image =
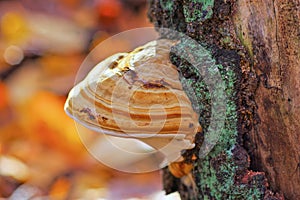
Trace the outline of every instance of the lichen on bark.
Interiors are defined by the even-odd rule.
[[[238,120],[237,115],[236,97],[237,85],[239,77],[239,56],[233,50],[223,50],[216,47],[213,48],[209,47],[202,51],[183,40],[179,43],[180,47],[173,48],[185,49],[188,45],[189,51],[183,51],[178,55],[171,54],[171,60],[178,68],[181,74],[183,85],[190,85],[194,90],[199,108],[199,120],[203,127],[204,132],[206,139],[210,134],[219,136],[217,143],[208,155],[203,156],[198,159],[193,172],[199,191],[195,199],[238,199],[243,197],[245,199],[262,199],[265,190],[264,181],[247,184],[236,184],[236,175],[245,173],[248,161],[247,156],[237,164],[236,159],[237,155],[245,151],[237,144],[238,132],[237,124]],[[218,99],[224,94],[226,103],[224,125],[219,129],[214,128],[209,130],[211,122],[211,112],[212,104],[218,103]],[[196,68],[186,61],[182,59],[188,57],[190,52],[194,55],[195,62],[200,63],[201,67],[207,67],[208,72],[204,76],[210,74],[211,78],[216,77],[219,72],[223,81],[213,80],[214,90],[209,90],[206,82],[203,77]],[[196,153],[200,151],[203,144],[198,144],[194,150]],[[217,88],[222,89],[226,92],[222,95]],[[222,115],[225,113],[218,112],[214,115]],[[194,197],[191,192],[189,198]],[[206,61],[212,59],[211,63]],[[217,123],[223,123],[221,120]],[[191,100],[194,97],[190,96]]]
[[[260,199],[267,198],[266,194],[273,198],[272,194],[267,187],[267,181],[263,172],[253,172],[248,170],[250,161],[247,152],[243,147],[243,140],[244,134],[250,130],[254,122],[255,110],[255,103],[251,96],[256,88],[256,78],[251,71],[250,64],[252,61],[248,51],[242,47],[242,43],[236,35],[230,16],[235,0],[227,1],[184,0],[168,1],[163,1],[167,7],[161,7],[161,0],[151,0],[149,10],[149,17],[158,30],[163,27],[180,31],[197,41],[203,49],[197,47],[192,45],[183,39],[173,48],[182,49],[181,54],[171,53],[170,59],[178,68],[183,85],[187,85],[191,87],[196,97],[191,96],[188,89],[186,90],[188,95],[191,99],[196,98],[196,106],[194,101],[193,104],[199,109],[199,122],[203,128],[204,138],[200,136],[196,137],[196,148],[183,154],[187,156],[193,153],[198,154],[201,148],[202,143],[208,135],[209,130],[212,114],[212,106],[219,95],[216,90],[211,91],[208,86],[202,74],[193,67],[193,63],[188,62],[185,58],[192,54],[197,63],[205,63],[209,59],[213,60],[206,67],[211,74],[217,69],[217,73],[220,73],[223,85],[218,85],[218,80],[215,87],[224,89],[226,96],[225,101],[226,105],[224,126],[220,130],[218,141],[209,154],[203,157],[199,156],[194,165],[193,175],[198,188],[196,196],[176,179],[177,186],[172,185],[169,176],[165,183],[165,188],[167,192],[172,192],[179,189],[182,199]],[[172,37],[166,32],[161,32],[161,37]],[[250,77],[254,78],[251,83],[246,80]],[[247,90],[250,94],[243,92]],[[169,173],[164,169],[165,174]]]

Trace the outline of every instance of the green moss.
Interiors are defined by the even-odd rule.
[[[213,12],[214,0],[191,0],[187,5],[186,3],[183,7],[183,10],[185,18],[185,20],[187,23],[191,22],[195,22],[195,21],[199,22],[203,21],[212,17]]]
[[[236,33],[238,38],[241,42],[242,44],[248,52],[252,60],[253,60],[254,55],[253,50],[252,42],[250,38],[249,39],[248,30],[246,27],[243,27],[244,25],[242,20],[240,19],[236,19]]]

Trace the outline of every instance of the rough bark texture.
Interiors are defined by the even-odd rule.
[[[282,191],[287,199],[300,199],[300,171],[299,167],[300,159],[300,92],[300,0],[266,0],[264,1],[237,1],[237,11],[235,15],[235,25],[246,47],[253,57],[255,72],[260,79],[260,83],[255,95],[255,100],[258,106],[258,113],[260,121],[250,135],[252,142],[255,146],[251,152],[252,161],[251,165],[254,170],[265,171],[272,188],[277,191]]]
[[[182,32],[194,39],[206,49],[201,51],[182,40],[179,47],[183,50],[185,46],[197,53],[196,60],[201,63],[207,61],[201,54],[209,55],[212,64],[209,69],[218,69],[225,84],[225,90],[227,95],[225,127],[222,129],[218,144],[214,148],[205,158],[198,158],[195,162],[193,173],[198,189],[196,196],[178,180],[172,177],[166,168],[164,178],[165,188],[168,193],[178,190],[183,199],[262,199],[270,200],[283,199],[282,193],[286,199],[300,199],[300,138],[299,134],[300,122],[300,4],[299,0],[292,0],[278,1],[268,0],[262,1],[248,0],[150,0],[149,17],[156,27],[165,27]],[[190,52],[184,51],[183,56],[171,54],[170,59],[178,68],[184,81],[189,83],[196,93],[197,103],[200,108],[200,122],[203,127],[205,139],[211,115],[212,98],[218,94],[210,94],[203,79],[184,58]],[[196,139],[196,148],[184,155],[188,158],[193,152],[197,155],[203,140],[203,135],[199,135]],[[161,33],[162,37],[172,37],[165,33]]]

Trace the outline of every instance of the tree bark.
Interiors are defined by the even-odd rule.
[[[293,200],[300,199],[300,54],[300,0],[294,0],[201,0],[151,0],[149,4],[149,18],[157,28],[163,27],[179,31],[194,39],[205,48],[213,60],[214,66],[218,68],[225,83],[225,89],[227,96],[225,126],[217,144],[205,158],[199,157],[194,163],[193,176],[197,186],[197,194],[193,194],[183,183],[170,175],[167,169],[164,169],[164,179],[165,189],[168,193],[178,190],[183,199],[288,199]],[[204,129],[203,134],[196,137],[196,148],[183,154],[188,158],[192,154],[199,155],[200,146],[207,136],[211,113],[212,99],[214,94],[210,94],[201,75],[194,71],[189,63],[180,56],[171,54],[170,59],[178,68],[183,78],[182,82],[187,81],[191,82],[191,86],[196,92],[197,103],[200,108],[199,115],[199,120]],[[161,33],[161,37],[172,37],[167,33]],[[202,62],[204,58],[199,55],[198,61]],[[188,45],[181,41],[180,45]],[[194,46],[187,46],[193,50]]]
[[[276,191],[282,191],[287,199],[300,199],[300,173],[299,169],[300,157],[300,138],[299,134],[300,122],[300,37],[300,1],[296,0],[269,1],[239,1],[237,5],[238,14],[236,14],[235,23],[241,27],[240,31],[244,32],[251,47],[247,46],[252,53],[255,60],[254,69],[257,75],[260,79],[260,83],[255,95],[255,100],[258,106],[257,112],[261,122],[252,130],[250,134],[252,142],[255,146],[252,153],[252,168],[256,170],[265,171],[272,188]]]

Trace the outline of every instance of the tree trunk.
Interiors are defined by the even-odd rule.
[[[193,153],[199,157],[194,163],[193,176],[197,186],[197,195],[192,192],[179,180],[171,176],[166,168],[164,172],[164,181],[165,189],[168,193],[178,190],[183,199],[286,199],[295,200],[300,199],[300,76],[300,0],[294,0],[189,0],[151,0],[149,6],[149,17],[157,29],[163,27],[179,31],[196,40],[205,50],[211,60],[209,68],[217,68],[225,84],[226,100],[226,118],[216,145],[205,157],[198,156],[204,141],[208,136],[210,119],[212,115],[213,98],[219,94],[212,94],[204,80],[203,76],[194,70],[190,62],[185,60],[179,55],[171,54],[170,59],[179,69],[182,83],[189,82],[196,94],[196,103],[199,108],[199,120],[203,128],[203,134],[196,137],[196,148],[183,154],[187,157]],[[197,62],[201,63],[208,59],[200,55],[204,53],[197,50],[193,46],[186,43],[182,40],[180,44],[183,49],[189,48],[191,52],[198,53]],[[167,33],[161,32],[161,37],[172,37]],[[181,54],[189,54],[188,50]]]

